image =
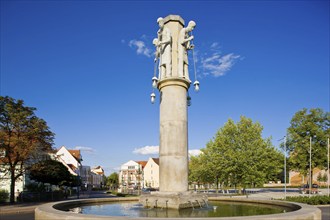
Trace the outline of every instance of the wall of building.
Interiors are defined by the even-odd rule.
[[[155,188],[159,188],[159,165],[151,158],[150,157],[143,171],[144,180],[143,185],[144,188],[150,188],[148,187]]]

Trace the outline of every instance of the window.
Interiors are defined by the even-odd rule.
[[[6,153],[4,149],[2,150],[0,150],[0,158],[2,158],[6,156]]]

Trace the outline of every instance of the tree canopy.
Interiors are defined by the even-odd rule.
[[[71,186],[74,182],[76,178],[76,176],[72,175],[68,170],[68,168],[58,161],[50,159],[46,160],[43,160],[39,162],[32,165],[29,170],[30,172],[30,178],[38,182],[47,183],[54,185],[58,185],[60,186],[64,185],[67,186]]]
[[[213,182],[220,183],[226,186],[238,186],[242,187],[260,185],[268,180],[272,180],[276,175],[282,171],[283,167],[282,163],[284,155],[273,147],[269,138],[263,140],[262,135],[263,127],[258,123],[253,123],[252,120],[242,116],[237,124],[231,119],[221,128],[220,128],[213,139],[207,143],[206,148],[202,149],[202,154],[196,158],[192,158],[190,166],[191,170],[190,178],[197,179],[208,180],[213,179]]]
[[[12,202],[14,201],[15,181],[23,175],[27,162],[37,158],[45,152],[51,151],[53,142],[54,135],[50,130],[45,121],[35,115],[36,108],[24,106],[23,100],[16,100],[10,97],[6,97],[0,96],[0,154],[1,152],[0,162],[3,164],[1,172],[9,172],[11,181],[10,200]]]
[[[113,173],[106,178],[106,185],[110,187],[111,188],[117,188],[119,184],[119,178],[118,173],[115,172]]]
[[[287,130],[287,140],[286,144],[287,150],[290,156],[289,158],[289,162],[291,169],[298,171],[304,175],[308,174],[309,168],[310,144],[312,148],[311,154],[312,158],[311,166],[313,170],[316,166],[321,169],[325,168],[327,163],[327,140],[330,136],[330,112],[324,112],[321,108],[310,109],[309,111],[305,108],[295,113],[295,114],[291,120],[290,126]]]

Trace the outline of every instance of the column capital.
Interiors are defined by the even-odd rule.
[[[167,86],[181,86],[185,88],[187,90],[189,89],[191,82],[190,80],[187,80],[183,78],[179,77],[171,77],[162,80],[158,82],[158,88],[160,92],[161,90],[161,89]]]
[[[164,22],[165,24],[171,21],[173,21],[181,23],[182,26],[186,25],[185,24],[184,20],[178,15],[169,15],[164,18]]]

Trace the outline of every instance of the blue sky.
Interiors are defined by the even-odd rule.
[[[187,24],[191,19],[198,23],[194,31],[197,73],[201,88],[197,94],[191,89],[192,104],[189,108],[189,150],[203,148],[216,132],[230,118],[236,121],[243,115],[261,123],[264,127],[263,137],[272,137],[273,145],[278,146],[278,140],[284,136],[294,113],[304,108],[320,108],[329,112],[329,1],[108,1],[10,1],[2,0],[1,5],[1,68],[0,95],[24,100],[26,105],[36,107],[36,114],[45,120],[56,135],[54,148],[64,145],[71,149],[81,149],[85,165],[105,167],[107,176],[128,160],[145,160],[159,155],[142,154],[154,150],[153,146],[159,146],[159,112],[158,99],[154,105],[150,104],[151,80],[153,73],[153,48],[152,39],[156,37],[158,28],[156,18],[174,14],[180,15]],[[189,71],[193,79],[193,67]]]

